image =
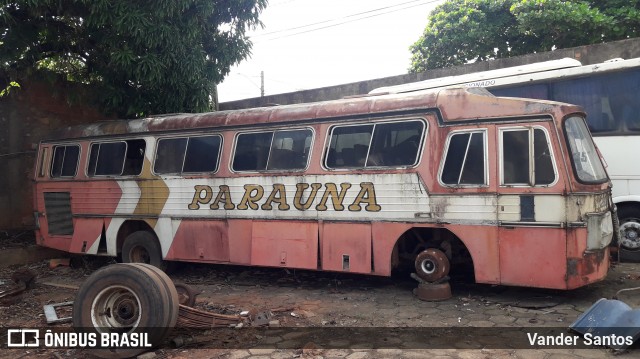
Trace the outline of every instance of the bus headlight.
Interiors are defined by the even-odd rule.
[[[587,242],[587,250],[599,250],[608,246],[612,240],[613,234],[613,226],[611,214],[611,212],[587,214],[587,229],[588,233]]]

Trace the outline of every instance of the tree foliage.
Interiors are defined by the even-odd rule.
[[[491,59],[517,56],[530,53],[624,39],[640,36],[640,0],[476,0],[447,0],[432,11],[428,18],[428,24],[419,40],[411,46],[412,58],[411,72],[420,72],[435,68],[439,68],[463,64],[472,61],[483,61]]]
[[[211,109],[213,92],[232,66],[249,55],[251,44],[245,34],[250,27],[259,25],[258,15],[266,5],[266,0],[23,0],[9,1],[3,0],[0,6],[0,69],[12,75],[12,79],[20,76],[37,75],[44,71],[62,75],[66,81],[86,83],[94,89],[104,112],[114,112],[121,116],[137,116],[158,113],[204,111]]]

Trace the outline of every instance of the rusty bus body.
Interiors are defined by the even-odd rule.
[[[409,261],[426,276],[436,267],[463,260],[472,262],[476,282],[560,289],[572,289],[604,279],[609,265],[608,245],[614,235],[610,184],[587,130],[582,108],[556,102],[496,97],[477,89],[451,89],[355,98],[316,103],[199,114],[180,114],[67,128],[41,143],[35,170],[35,207],[37,244],[73,253],[114,256],[121,255],[125,261],[145,261],[157,264],[165,260],[310,269],[388,276],[396,265]]]

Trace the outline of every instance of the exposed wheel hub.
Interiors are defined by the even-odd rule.
[[[421,265],[422,269],[425,273],[429,273],[429,274],[434,272],[436,268],[436,264],[433,261],[429,260],[424,260]]]
[[[640,249],[640,223],[633,221],[625,221],[620,227],[621,246],[626,249],[633,250]]]
[[[103,328],[126,328],[135,327],[140,320],[140,303],[135,294],[128,289],[121,286],[110,286],[101,291],[94,299],[91,311],[92,320],[94,327]]]

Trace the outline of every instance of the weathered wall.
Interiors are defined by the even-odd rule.
[[[288,104],[308,102],[315,102],[343,98],[341,97],[365,94],[376,88],[408,83],[446,76],[451,76],[502,68],[564,58],[568,57],[578,59],[584,64],[600,63],[613,58],[622,58],[626,59],[640,57],[640,38],[635,38],[620,41],[552,51],[493,61],[489,61],[443,69],[438,69],[416,74],[408,74],[365,81],[302,91],[234,101],[219,104],[220,110],[229,110],[264,106],[270,104]]]
[[[20,82],[21,88],[12,90],[9,96],[0,99],[0,230],[27,229],[33,227],[34,222],[32,211],[32,174],[34,166],[36,148],[38,143],[50,130],[70,125],[100,121],[107,119],[94,110],[85,106],[76,106],[67,104],[62,91],[73,91],[82,92],[82,88],[67,89],[57,86],[35,82]]]

